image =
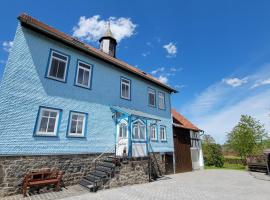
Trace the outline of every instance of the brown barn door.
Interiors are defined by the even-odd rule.
[[[177,128],[174,127],[174,140],[175,158],[175,167],[176,173],[191,171],[192,171],[192,165],[190,147],[190,135],[188,130]]]

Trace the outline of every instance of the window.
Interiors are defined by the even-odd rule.
[[[127,138],[127,124],[123,122],[119,125],[119,137],[122,138]]]
[[[139,122],[135,122],[133,125],[133,131],[132,136],[134,140],[145,140],[146,138],[146,128],[144,124],[142,122],[138,121]]]
[[[36,135],[45,136],[56,136],[57,134],[57,129],[58,127],[60,110],[56,109],[41,107],[40,107],[38,119],[37,124],[37,128],[35,132]]]
[[[165,94],[161,92],[159,92],[159,109],[165,109]]]
[[[191,142],[191,147],[194,148],[200,148],[201,144],[200,140],[200,136],[198,132],[190,131],[191,138],[190,136]]]
[[[123,78],[121,78],[121,98],[123,98],[129,100],[130,100],[130,83],[131,81],[127,79]]]
[[[70,112],[70,118],[69,123],[68,136],[77,137],[83,137],[85,135],[86,129],[86,122],[87,114],[83,113],[74,112]]]
[[[155,107],[156,105],[156,95],[155,90],[154,90],[150,88],[148,90],[148,105],[151,106]]]
[[[156,125],[151,125],[150,128],[150,136],[151,140],[152,140],[156,141],[157,139],[157,134]]]
[[[90,65],[81,61],[78,61],[77,70],[76,83],[75,85],[87,88],[90,88],[91,81],[92,65]]]
[[[49,68],[48,72],[47,77],[61,81],[65,81],[66,79],[66,75],[68,60],[68,56],[65,55],[57,52],[55,51],[51,51],[50,59]]]
[[[166,127],[162,126],[160,126],[160,137],[161,141],[166,141]]]

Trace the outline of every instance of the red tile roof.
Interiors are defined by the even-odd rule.
[[[202,130],[198,128],[198,127],[193,124],[182,115],[178,112],[177,113],[176,109],[172,109],[171,111],[172,113],[174,125],[175,123],[178,126],[183,128],[192,130],[197,131],[202,131]]]
[[[67,45],[77,49],[97,58],[101,59],[104,61],[114,65],[115,66],[121,69],[132,73],[136,75],[154,83],[164,88],[170,92],[177,92],[176,90],[165,84],[159,81],[159,80],[152,76],[142,71],[137,68],[130,65],[103,52],[87,44],[82,42],[77,39],[57,30],[50,26],[41,22],[34,18],[26,14],[21,14],[18,18],[22,25],[43,34],[49,37],[59,41],[66,44]]]

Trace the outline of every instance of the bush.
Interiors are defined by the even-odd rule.
[[[224,163],[233,164],[246,165],[246,160],[245,159],[241,159],[240,157],[229,156],[225,156],[224,159]]]
[[[221,145],[213,143],[206,143],[201,147],[203,147],[204,161],[205,165],[208,166],[223,167],[224,163],[224,157],[222,153],[222,150]]]

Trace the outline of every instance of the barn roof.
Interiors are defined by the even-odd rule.
[[[178,127],[191,130],[196,131],[202,131],[202,130],[198,128],[198,127],[191,123],[191,122],[178,112],[177,113],[176,109],[172,109],[171,111],[173,119],[174,124],[172,124],[176,127]]]

